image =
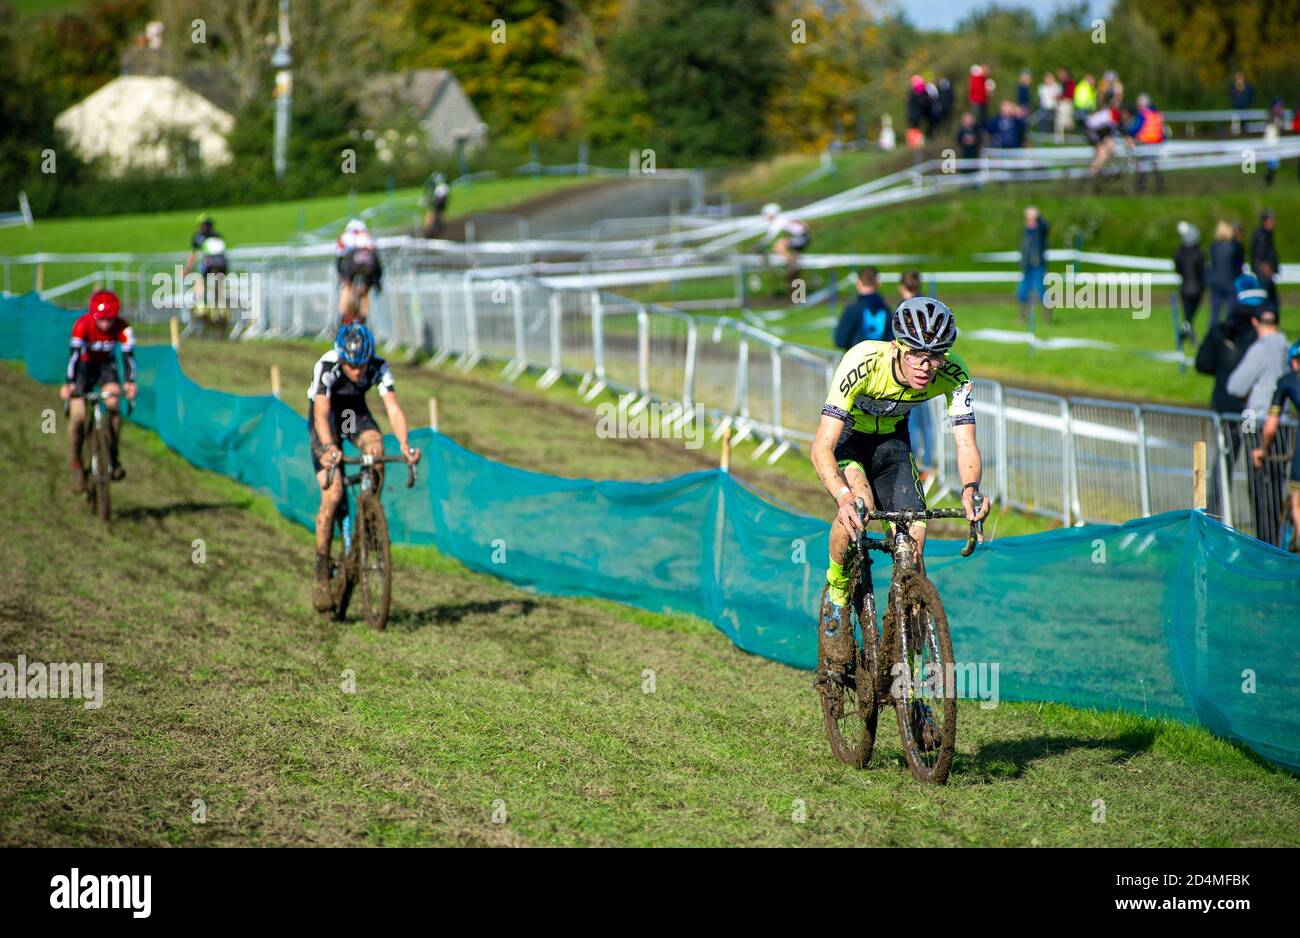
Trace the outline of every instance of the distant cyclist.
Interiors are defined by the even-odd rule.
[[[367,391],[376,388],[384,405],[393,432],[408,463],[419,462],[420,451],[409,446],[407,421],[398,403],[391,371],[387,363],[375,355],[374,337],[367,327],[358,322],[340,327],[334,346],[316,361],[308,392],[309,406],[308,426],[312,463],[321,491],[321,501],[316,520],[316,556],[313,604],[318,611],[330,609],[329,558],[335,512],[343,494],[341,473],[336,473],[331,486],[326,488],[328,470],[340,464],[342,440],[348,439],[364,454],[383,455],[382,434],[364,399]],[[381,464],[377,469],[382,480],[383,468]]]
[[[793,290],[793,284],[799,273],[800,254],[809,247],[811,240],[811,232],[809,226],[803,221],[782,213],[780,206],[776,203],[767,203],[762,210],[762,215],[769,225],[768,230],[760,243],[760,248],[772,244],[774,250],[785,262],[787,273],[788,288]]]
[[[1117,108],[1113,106],[1113,99],[1108,96],[1100,106],[1085,119],[1084,127],[1087,138],[1094,148],[1094,157],[1089,166],[1090,176],[1095,179],[1109,160],[1114,156],[1116,149],[1116,134],[1119,128],[1120,116]]]
[[[972,496],[978,491],[982,465],[976,440],[972,382],[964,361],[951,350],[957,335],[955,317],[945,303],[919,295],[900,304],[893,315],[894,342],[865,341],[848,350],[837,368],[811,449],[811,460],[821,482],[839,507],[831,529],[826,591],[821,613],[823,627],[836,627],[848,601],[848,574],[844,567],[851,541],[862,528],[853,504],[861,497],[869,508],[889,511],[922,510],[926,507],[908,433],[908,413],[933,397],[945,395],[952,424],[963,507],[971,522],[984,519],[990,504],[986,498],[977,514]],[[909,531],[923,551],[926,539],[923,521]]]
[[[443,173],[439,172],[431,175],[425,184],[421,200],[425,208],[423,232],[425,238],[437,238],[442,232],[444,214],[448,204],[450,188]]]
[[[1252,451],[1252,461],[1256,469],[1262,469],[1269,450],[1276,439],[1283,412],[1288,400],[1300,417],[1300,339],[1291,345],[1288,351],[1289,371],[1278,380],[1266,421],[1261,434],[1259,447]],[[1300,439],[1296,439],[1289,479],[1289,504],[1292,522],[1292,536],[1290,545],[1283,545],[1293,552],[1300,553]]]
[[[223,238],[214,228],[214,223],[211,214],[203,213],[197,218],[197,228],[190,241],[190,253],[184,268],[184,275],[188,276],[196,267],[200,278],[195,289],[195,304],[198,315],[206,321],[217,317],[209,315],[222,307],[222,289],[224,285],[224,277],[228,272],[227,248]]]
[[[336,261],[340,284],[340,313],[344,324],[351,323],[354,318],[363,323],[367,320],[369,310],[371,289],[381,290],[382,270],[376,241],[362,219],[352,219],[347,225],[336,244]]]
[[[81,459],[84,440],[86,395],[98,387],[110,414],[113,442],[112,463],[114,480],[121,480],[125,475],[117,450],[121,429],[119,398],[123,390],[115,360],[115,350],[120,347],[125,367],[125,392],[128,400],[134,400],[137,392],[133,329],[120,314],[120,299],[110,291],[97,291],[90,296],[87,313],[76,320],[71,333],[71,343],[65,383],[60,390],[61,399],[69,401],[69,436],[73,493],[81,493],[85,487],[85,473]]]

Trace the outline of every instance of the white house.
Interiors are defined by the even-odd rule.
[[[418,127],[428,150],[454,152],[459,140],[463,140],[468,149],[473,150],[485,143],[488,129],[472,102],[452,73],[446,69],[417,69],[401,72],[378,75],[365,82],[359,100],[360,110],[368,128],[378,134],[412,124]]]
[[[58,115],[54,125],[63,132],[84,158],[105,157],[112,172],[119,173],[129,168],[173,169],[178,172],[193,171],[195,160],[207,167],[224,165],[232,159],[225,137],[235,125],[233,116],[173,77],[158,75],[122,75]],[[185,140],[181,151],[166,138]]]

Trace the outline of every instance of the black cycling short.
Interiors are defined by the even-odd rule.
[[[918,471],[913,458],[907,422],[903,419],[893,432],[888,434],[859,433],[847,423],[834,449],[834,455],[841,472],[851,463],[856,463],[862,469],[871,485],[878,510],[891,511],[913,510],[920,511],[926,508]]]
[[[1100,128],[1085,128],[1085,134],[1088,140],[1094,147],[1098,145],[1104,140],[1113,135],[1113,128],[1109,126],[1104,126]]]
[[[338,259],[337,270],[343,282],[350,283],[359,279],[368,287],[375,287],[379,282],[381,275],[378,259],[374,253],[369,251],[356,251],[342,256]]]
[[[807,249],[811,242],[811,236],[806,233],[801,235],[795,235],[790,237],[788,243],[789,249],[797,251],[803,251]]]
[[[79,361],[75,364],[72,397],[84,397],[95,388],[108,384],[120,383],[115,361],[110,360],[99,362]]]
[[[370,429],[383,434],[369,410],[363,408],[355,413],[355,419],[351,426],[352,432],[346,435],[347,440],[357,446],[359,435]],[[313,471],[318,473],[326,468],[320,463],[320,456],[323,451],[316,429],[314,418],[309,407],[308,424]],[[334,444],[339,446],[344,437],[342,413],[331,410],[330,419],[330,426]]]

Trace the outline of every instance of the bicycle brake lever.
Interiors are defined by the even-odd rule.
[[[406,487],[411,488],[415,484],[416,478],[416,466],[412,463],[408,463],[408,479]]]
[[[969,557],[974,551],[977,544],[982,538],[982,521],[969,522],[969,532],[966,544],[960,553],[964,557]],[[977,516],[984,502],[984,496],[977,491],[973,494],[972,503]]]

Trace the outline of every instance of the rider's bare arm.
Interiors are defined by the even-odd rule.
[[[839,470],[833,450],[844,427],[844,421],[824,413],[820,419],[810,453],[812,464],[824,488],[835,499],[838,508],[837,517],[848,531],[853,532],[862,528],[853,505],[854,496],[844,474]]]
[[[330,402],[327,394],[319,393],[312,400],[313,418],[315,422],[317,437],[323,447],[327,450],[331,448],[338,449],[338,441],[334,440],[330,425]]]
[[[971,483],[980,483],[982,473],[982,458],[976,442],[975,423],[970,423],[953,425],[953,432],[959,476],[963,485],[962,500],[968,519],[972,521],[982,520],[989,512],[990,502],[985,498],[977,514],[973,504],[973,489],[965,487]]]
[[[415,453],[418,461],[418,451],[410,450],[408,439],[409,428],[404,414],[397,400],[396,391],[392,391],[381,396],[389,421],[394,433],[398,440],[403,455],[408,457],[411,452]]]

